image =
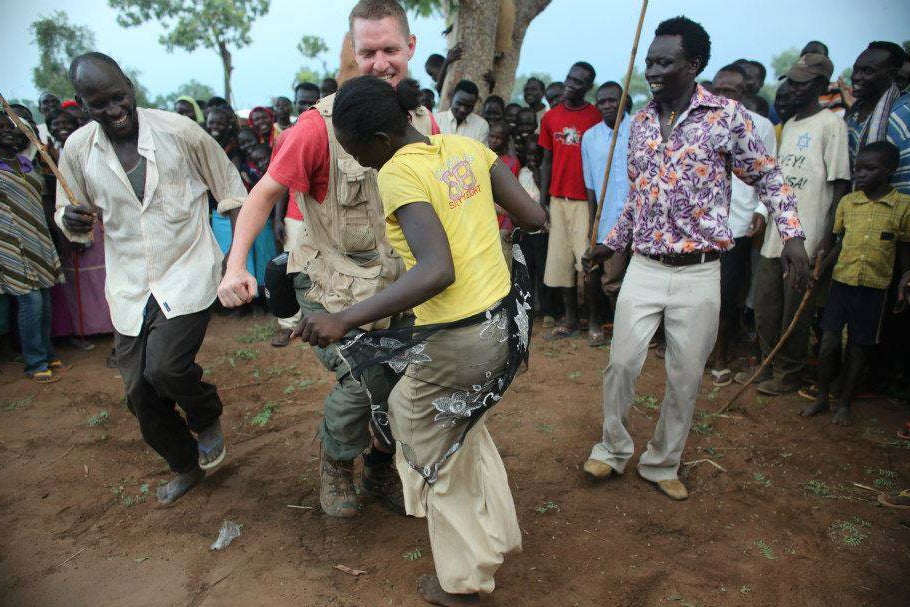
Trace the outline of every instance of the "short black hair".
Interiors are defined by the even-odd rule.
[[[710,60],[711,46],[710,37],[704,28],[698,23],[683,16],[679,16],[661,22],[655,30],[655,36],[680,36],[683,50],[687,58],[698,60],[699,64],[698,74],[704,69]]]
[[[730,63],[720,68],[716,73],[725,72],[736,73],[743,77],[744,80],[748,80],[748,75],[745,70],[740,63]]]
[[[326,77],[321,80],[321,84],[325,84],[327,83],[333,85],[337,88],[338,87],[338,83],[336,79],[332,77],[328,76],[329,77]]]
[[[435,65],[442,66],[445,61],[445,57],[440,54],[434,53],[429,56],[426,61],[424,65]]]
[[[540,89],[545,89],[546,87],[545,83],[539,78],[534,76],[532,76],[526,79],[525,85],[535,82],[542,88]]]
[[[896,170],[900,163],[900,151],[895,145],[885,140],[881,140],[867,144],[860,148],[857,154],[872,153],[879,154],[885,166],[891,171]]]
[[[733,64],[742,66],[745,65],[749,65],[758,68],[761,74],[761,80],[764,81],[767,77],[767,70],[761,62],[754,60],[742,58],[733,62]]]
[[[69,79],[74,88],[76,88],[76,79],[80,67],[85,63],[102,63],[114,69],[124,80],[129,81],[129,79],[116,61],[111,57],[103,53],[95,51],[91,51],[77,56],[73,60],[70,65],[68,72]]]
[[[414,80],[404,79],[394,88],[384,81],[374,76],[365,75],[350,79],[340,88],[334,99],[333,112],[333,126],[340,131],[348,134],[357,140],[366,141],[379,132],[393,133],[399,135],[404,135],[410,122],[409,111],[419,108],[419,90]]]
[[[64,116],[70,120],[72,124],[78,126],[78,121],[74,115],[64,110],[65,109],[56,108],[51,110],[45,118],[45,124],[50,132],[52,122],[59,117]]]
[[[907,59],[907,54],[900,45],[892,42],[884,41],[873,41],[868,46],[866,50],[881,50],[887,52],[889,55],[889,66],[899,70]]]
[[[800,54],[803,55],[809,51],[805,50],[811,46],[816,45],[821,46],[824,50],[823,54],[827,57],[829,54],[829,50],[827,45],[820,41],[816,40],[811,40],[804,46]]]
[[[260,151],[264,151],[266,154],[271,155],[273,149],[266,143],[258,143],[252,147],[249,151],[248,155],[252,155],[253,152]]]
[[[522,107],[521,104],[513,102],[509,102],[505,107],[506,110],[513,108],[518,108],[520,109]]]
[[[533,116],[536,122],[536,111],[531,108],[526,106],[521,106],[516,116],[520,116],[524,114],[529,114]]]
[[[452,96],[459,91],[465,92],[468,94],[473,95],[479,97],[479,90],[476,84],[469,80],[463,79],[456,84],[452,92]]]
[[[756,94],[744,94],[740,100],[740,101],[745,107],[766,118],[768,118],[770,111],[770,106],[767,100],[763,96]]]
[[[489,124],[489,129],[491,132],[493,128],[501,128],[505,130],[508,137],[511,133],[511,127],[506,121],[502,120],[495,120]]]
[[[505,111],[506,104],[501,96],[493,94],[487,96],[483,102],[483,107],[490,103],[494,103],[498,105]]]
[[[273,104],[274,105],[283,100],[289,102],[287,103],[291,103],[290,99],[284,96],[279,96],[274,99]]]
[[[218,96],[212,96],[206,103],[206,108],[212,108],[228,106],[229,105],[226,99],[222,97]]]
[[[547,91],[551,89],[556,87],[560,87],[564,88],[565,86],[564,82],[560,81],[553,81],[546,87],[545,91]]]
[[[578,61],[573,64],[572,68],[578,67],[583,69],[587,71],[590,75],[590,79],[592,83],[596,78],[596,72],[594,67],[590,63],[583,61]]]
[[[295,96],[299,90],[305,90],[317,93],[318,94],[321,92],[319,86],[311,82],[306,81],[295,84],[294,89]]]
[[[621,85],[617,82],[613,81],[607,81],[600,85],[597,89],[595,93],[607,88],[615,88],[619,90],[620,94],[622,94],[623,90]]]

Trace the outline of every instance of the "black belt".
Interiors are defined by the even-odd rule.
[[[675,267],[689,266],[714,261],[720,258],[720,251],[709,251],[707,252],[697,252],[657,255],[645,254],[644,256],[650,259],[657,261],[666,266]]]

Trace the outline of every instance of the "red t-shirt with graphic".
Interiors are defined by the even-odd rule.
[[[595,106],[589,103],[578,109],[569,109],[562,103],[545,113],[541,122],[538,145],[552,152],[552,165],[549,195],[578,200],[586,200],[586,193],[583,172],[581,148],[581,139],[585,131],[602,121],[602,116]]]

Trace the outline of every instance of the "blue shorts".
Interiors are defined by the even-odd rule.
[[[820,324],[822,330],[840,333],[846,325],[848,329],[848,342],[853,345],[862,346],[873,346],[878,344],[882,317],[885,303],[886,290],[868,287],[848,285],[837,281],[832,282]]]

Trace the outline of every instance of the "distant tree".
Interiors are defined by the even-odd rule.
[[[532,72],[529,74],[522,74],[516,76],[511,95],[507,102],[514,102],[524,105],[523,92],[525,85],[530,78],[535,77],[543,81],[546,85],[555,80],[550,74],[542,72]]]
[[[324,39],[318,36],[308,35],[304,35],[296,47],[305,58],[319,61],[323,68],[323,72],[327,74],[329,73],[328,65],[321,55],[329,50],[329,49]]]
[[[44,16],[31,23],[30,30],[39,51],[39,63],[32,71],[32,81],[39,93],[49,92],[61,99],[73,98],[74,91],[68,77],[68,67],[73,58],[94,48],[95,40],[93,32],[86,27],[71,24],[66,13],[62,11],[55,11],[48,16]]]
[[[147,88],[141,84],[140,79],[141,72],[135,68],[123,67],[123,71],[133,84],[136,104],[141,107],[153,107],[150,94]]]
[[[909,54],[910,54],[910,40],[905,40],[902,44],[903,49]]]
[[[800,57],[798,48],[791,47],[773,56],[771,62],[772,68],[774,73],[775,81],[779,78],[784,75],[790,70]]]
[[[189,96],[195,99],[206,100],[216,95],[215,90],[209,86],[193,79],[181,85],[173,92],[167,95],[158,95],[151,104],[155,107],[166,110],[172,110],[177,98],[183,96]]]
[[[231,78],[233,67],[231,49],[243,48],[251,43],[250,30],[252,22],[269,11],[270,0],[108,0],[109,6],[119,11],[117,22],[124,27],[135,27],[155,18],[167,31],[158,41],[170,52],[177,48],[192,52],[200,47],[216,50],[222,62],[225,99],[231,100]]]

